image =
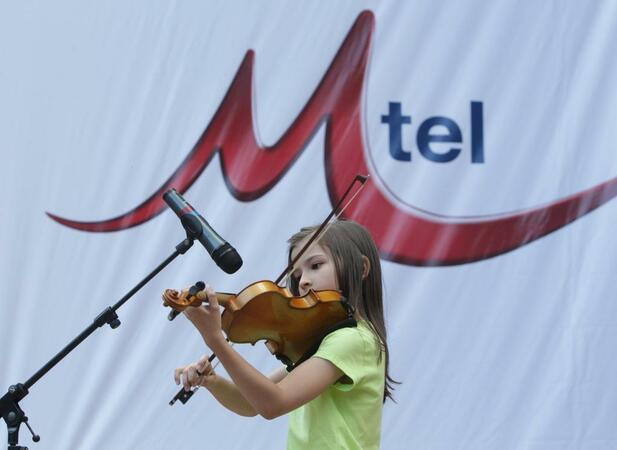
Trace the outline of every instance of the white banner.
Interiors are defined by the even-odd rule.
[[[173,448],[284,449],[288,419],[241,418],[224,409],[203,389],[186,405],[167,406],[176,391],[172,371],[208,352],[199,335],[183,316],[170,323],[159,298],[164,289],[184,287],[203,279],[221,291],[236,292],[255,280],[274,279],[286,265],[286,239],[302,226],[320,223],[356,173],[371,174],[368,186],[344,215],[368,226],[382,254],[392,377],[403,382],[383,409],[382,449],[464,450],[604,450],[617,448],[617,359],[617,304],[612,284],[617,247],[613,223],[617,215],[617,159],[615,153],[617,110],[617,3],[610,1],[410,1],[406,2],[152,1],[127,2],[3,2],[0,8],[0,147],[3,162],[0,249],[0,361],[0,397],[13,384],[25,382],[55,354],[174,251],[185,235],[177,217],[162,203],[161,194],[174,186],[243,257],[244,265],[235,275],[224,275],[199,244],[169,266],[117,312],[123,325],[113,331],[105,324],[35,384],[20,404],[42,442],[31,443],[27,428],[21,427],[20,444],[36,449],[169,449]],[[263,345],[235,347],[256,367],[267,373],[279,365]]]

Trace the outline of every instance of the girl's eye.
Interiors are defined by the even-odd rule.
[[[319,262],[315,262],[317,263],[313,263],[311,266],[312,269],[315,270],[319,269],[320,267],[323,263]]]

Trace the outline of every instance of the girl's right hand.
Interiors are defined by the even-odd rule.
[[[182,383],[186,391],[193,387],[198,385],[206,387],[208,383],[212,381],[216,375],[211,364],[208,360],[209,356],[205,355],[194,363],[175,369],[174,374],[174,378],[177,385]]]

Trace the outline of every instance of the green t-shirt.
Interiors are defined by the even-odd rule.
[[[372,450],[379,449],[385,376],[385,354],[378,361],[379,349],[378,338],[364,321],[360,321],[357,327],[339,329],[326,336],[314,356],[327,360],[343,371],[345,375],[310,402],[290,413],[287,450]]]

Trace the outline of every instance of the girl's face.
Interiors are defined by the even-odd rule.
[[[337,290],[339,289],[335,266],[330,250],[315,242],[308,251],[304,253],[300,259],[296,264],[295,269],[291,275],[299,281],[298,287],[300,295],[305,295],[311,288],[315,291],[322,290]],[[293,249],[291,253],[292,260],[308,240],[310,236],[298,243]]]

